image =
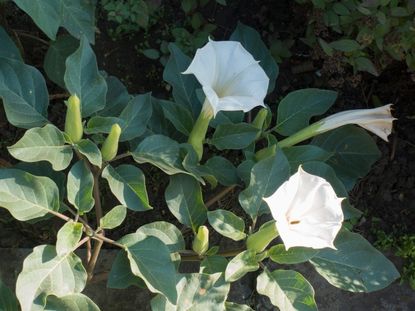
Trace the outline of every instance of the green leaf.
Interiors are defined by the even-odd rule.
[[[57,40],[52,42],[51,43],[47,52],[44,59],[44,69],[46,73],[50,80],[51,80],[64,89],[65,89],[64,75],[66,70],[66,60],[70,55],[74,53],[79,45],[79,41],[73,37],[69,35],[62,35],[57,38]]]
[[[127,214],[127,209],[126,207],[122,205],[118,205],[113,208],[106,214],[100,219],[100,227],[103,229],[113,229],[119,226],[124,220]]]
[[[137,233],[133,233],[123,237],[120,243],[125,245],[128,256],[133,274],[143,279],[150,291],[160,293],[166,296],[169,301],[174,304],[176,303],[177,297],[176,285],[177,281],[175,266],[171,258],[169,248],[161,241],[157,238]]]
[[[121,204],[134,211],[145,211],[153,208],[149,204],[149,202],[145,182],[145,176],[141,170],[133,165],[124,164],[115,168],[110,165],[106,166],[102,173],[102,177],[108,180],[111,191],[117,198]]]
[[[47,123],[47,110],[49,103],[48,93],[45,81],[41,73],[35,68],[16,60],[0,57],[0,98],[2,99],[7,119],[13,126],[24,128],[30,128],[43,125]]]
[[[256,138],[260,131],[259,129],[252,125],[247,123],[241,123],[237,124],[227,124],[219,125],[216,129],[212,137],[209,141],[209,143],[214,145],[217,149],[221,150],[230,149],[243,149],[250,145]]]
[[[255,311],[252,308],[246,305],[243,305],[232,302],[225,302],[225,311]]]
[[[330,284],[341,289],[353,292],[371,292],[385,288],[400,276],[394,265],[381,253],[377,250],[366,240],[358,234],[346,231],[342,231],[338,235],[335,241],[336,250],[328,249],[323,249],[314,257],[310,261],[313,265],[319,274],[323,276]]]
[[[311,117],[325,113],[334,103],[337,96],[337,92],[333,91],[310,88],[308,89],[304,89],[291,92],[281,100],[278,107],[276,131],[281,135],[288,136],[293,134],[309,125]]]
[[[147,57],[147,58],[155,60],[159,58],[160,56],[160,52],[158,50],[154,49],[146,49],[141,52]]]
[[[123,289],[127,288],[131,286],[136,286],[141,288],[145,288],[145,284],[143,280],[132,273],[129,260],[126,252],[122,251],[119,251],[113,263],[110,271],[108,276],[107,285],[108,288],[119,289]]]
[[[320,46],[323,50],[328,56],[333,56],[334,51],[333,50],[333,49],[327,42],[320,38],[318,38],[318,42]]]
[[[106,104],[104,108],[97,113],[101,116],[118,116],[127,105],[131,99],[127,89],[123,83],[117,78],[113,76],[107,76],[106,79],[107,86],[108,88],[106,96]]]
[[[319,252],[316,250],[311,248],[301,247],[292,247],[287,251],[282,243],[277,245],[273,246],[269,249],[268,253],[271,260],[279,264],[295,264],[302,263],[307,261],[313,257]]]
[[[50,179],[46,177],[38,177],[17,169],[0,169],[0,205],[8,210],[13,216],[15,218],[21,221],[25,221],[44,216],[50,211],[58,211],[60,204],[59,195],[59,191],[55,183]]]
[[[200,273],[207,274],[212,274],[225,272],[227,266],[229,261],[225,258],[226,257],[213,255],[214,256],[205,256],[203,260],[201,261],[200,266]]]
[[[199,84],[194,76],[195,75],[185,75],[181,73],[187,69],[191,62],[191,59],[187,56],[174,44],[170,43],[168,47],[170,53],[170,57],[165,67],[163,74],[163,79],[173,87],[173,95],[174,101],[178,104],[183,105],[192,111],[192,115],[196,117],[198,116],[201,108],[201,104],[197,98],[195,90],[199,87]]]
[[[354,59],[354,63],[356,70],[361,71],[365,71],[370,73],[375,76],[378,76],[379,74],[378,70],[371,60],[365,57],[356,57],[358,58]]]
[[[19,309],[17,300],[14,294],[0,279],[0,310],[5,311],[18,311]]]
[[[179,174],[170,177],[170,181],[165,193],[165,198],[169,209],[172,213],[179,221],[181,223],[191,228],[195,232],[197,232],[197,228],[205,223],[207,216],[207,210],[204,204],[200,185],[198,181],[189,175]]]
[[[73,311],[100,311],[99,307],[89,298],[82,294],[70,294],[72,295],[61,296],[63,297],[49,296],[47,298],[47,302],[44,311],[54,311],[58,310]]]
[[[87,134],[93,134],[104,133],[108,134],[110,132],[112,125],[117,123],[121,128],[125,126],[124,121],[118,117],[109,117],[95,116],[91,118],[90,118],[84,131]]]
[[[314,297],[314,291],[310,283],[298,272],[291,270],[275,270],[271,272],[266,269],[257,277],[257,289],[258,293],[269,297],[272,304],[281,310],[288,311],[306,311],[317,310],[317,306]]]
[[[135,232],[143,234],[147,236],[152,236],[157,238],[160,240],[169,248],[170,252],[177,252],[181,250],[185,250],[186,248],[184,239],[179,229],[174,225],[168,222],[162,221],[158,221],[149,223],[142,226]]]
[[[64,256],[58,257],[54,246],[46,245],[42,245],[34,248],[32,253],[23,261],[23,268],[17,279],[16,288],[16,294],[21,305],[22,311],[43,311],[46,304],[47,296],[51,295],[62,296],[79,293],[84,289],[86,283],[87,275],[82,263],[81,259],[72,253],[68,253]]]
[[[350,125],[342,127],[318,136],[313,139],[312,144],[334,154],[327,162],[335,171],[336,175],[342,182],[348,191],[352,189],[355,183],[359,178],[363,177],[369,172],[372,165],[380,156],[380,152],[375,143],[368,133],[364,130],[355,126]]]
[[[298,166],[306,162],[313,161],[319,161],[323,162],[329,159],[333,154],[319,147],[312,145],[301,145],[299,146],[293,146],[288,148],[284,148],[284,153],[289,161],[290,165],[292,171],[297,171]]]
[[[228,264],[226,268],[225,275],[225,280],[228,282],[233,282],[243,277],[246,273],[255,271],[259,269],[259,265],[256,256],[256,252],[252,250],[247,250],[240,253],[231,260]]]
[[[13,40],[12,40],[4,29],[4,28],[0,26],[0,42],[2,42],[1,46],[0,47],[0,57],[3,58],[7,58],[22,62],[23,62],[19,49],[16,46]]]
[[[26,131],[23,137],[15,144],[9,147],[8,148],[9,153],[15,158],[22,161],[29,162],[47,161],[51,163],[54,170],[60,171],[68,167],[73,156],[72,148],[68,145],[65,145],[65,141],[63,133],[53,125],[49,124],[41,128],[34,128]]]
[[[232,212],[220,209],[218,209],[213,211],[209,211],[207,214],[208,220],[210,224],[218,233],[235,241],[243,240],[246,236],[244,232],[245,228],[245,223],[243,219],[237,216]]]
[[[257,60],[269,78],[270,79],[268,89],[268,93],[270,93],[274,90],[277,77],[278,77],[279,69],[274,59],[269,50],[264,43],[261,38],[258,32],[254,29],[239,22],[235,30],[231,35],[230,40],[235,41],[239,41],[248,52],[253,55],[254,59]]]
[[[69,202],[82,214],[90,211],[94,207],[95,203],[93,196],[94,178],[91,172],[84,162],[80,160],[72,166],[71,170],[69,171],[67,185],[67,197]]]
[[[82,117],[87,117],[104,108],[107,90],[106,82],[103,76],[99,72],[95,55],[92,49],[84,37],[81,40],[79,48],[66,59],[66,69],[64,79],[66,87],[71,94],[75,94],[80,98]]]
[[[55,40],[59,27],[62,26],[66,28],[73,36],[79,38],[84,35],[87,35],[89,41],[93,43],[94,39],[95,1],[69,0],[58,0],[45,2],[41,0],[13,0],[16,4],[32,18],[35,23],[50,39]]]
[[[230,161],[223,157],[219,156],[214,156],[207,161],[204,165],[206,167],[210,170],[213,175],[221,184],[225,186],[229,186],[234,185],[238,183],[238,178],[237,171],[234,165]]]
[[[250,183],[248,187],[239,194],[239,202],[245,211],[252,219],[256,218],[260,209],[264,197],[267,197],[274,193],[281,184],[289,178],[290,174],[290,169],[288,161],[283,153],[280,149],[277,149],[276,155],[260,161],[253,166],[251,172]]]
[[[100,150],[97,145],[90,140],[88,139],[82,139],[82,140],[75,144],[74,146],[77,151],[86,157],[91,164],[101,168],[102,164],[102,156]]]
[[[352,52],[360,49],[361,48],[358,42],[354,40],[348,39],[342,39],[340,40],[334,41],[330,43],[329,42],[329,46],[336,50],[344,52]]]
[[[83,231],[83,227],[82,223],[79,223],[70,221],[65,223],[57,233],[56,252],[58,256],[63,256],[70,252],[74,251],[77,244],[80,240],[82,236]]]
[[[185,106],[169,101],[163,100],[159,100],[162,107],[165,117],[173,124],[176,129],[188,137],[193,127],[194,121],[191,113]]]

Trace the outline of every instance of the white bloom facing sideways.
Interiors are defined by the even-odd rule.
[[[202,86],[203,90],[215,116],[218,111],[234,111],[241,110],[245,112],[249,111],[257,106],[264,106],[263,102],[267,92],[269,82],[269,78],[259,64],[253,57],[239,42],[233,41],[214,41],[210,40],[205,46],[197,50],[196,54],[190,65],[183,74],[194,74]]]
[[[393,120],[397,120],[391,115],[391,104],[372,109],[364,109],[350,110],[334,114],[320,121],[322,124],[318,130],[320,132],[324,132],[348,124],[356,124],[375,134],[384,140],[388,141],[387,137],[391,134]]]
[[[341,202],[344,198],[338,198],[333,188],[325,179],[318,176],[307,173],[300,166],[297,172],[279,187],[276,192],[269,197],[264,199],[270,208],[273,217],[276,221],[276,226],[287,251],[290,247],[307,247],[318,249],[329,247],[335,249],[333,242],[342,225],[344,218],[341,206]]]

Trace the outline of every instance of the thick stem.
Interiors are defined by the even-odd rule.
[[[213,111],[210,104],[206,98],[201,111],[196,121],[190,134],[188,139],[188,143],[192,145],[196,152],[198,156],[199,162],[202,158],[203,154],[203,145],[206,135],[208,129],[209,123],[213,116]]]
[[[283,148],[290,147],[310,138],[320,134],[322,133],[317,130],[321,127],[321,122],[317,122],[315,123],[310,125],[305,128],[286,138],[278,142],[277,145],[278,147]]]
[[[224,197],[236,187],[238,185],[233,185],[224,189],[220,192],[216,194],[205,203],[206,207],[208,208],[210,207],[218,201]]]

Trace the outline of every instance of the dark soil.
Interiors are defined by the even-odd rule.
[[[365,214],[356,229],[361,231],[363,235],[372,240],[371,231],[373,219],[380,219],[380,226],[386,233],[415,233],[415,161],[415,83],[403,64],[393,62],[378,78],[367,74],[354,75],[351,69],[334,58],[327,58],[306,46],[299,40],[304,34],[306,23],[306,10],[290,1],[236,1],[228,1],[228,6],[210,5],[202,11],[206,19],[219,26],[213,35],[216,40],[227,39],[239,21],[256,28],[264,38],[295,38],[295,43],[292,49],[292,57],[280,64],[280,73],[277,84],[277,89],[268,99],[275,111],[275,100],[294,90],[307,87],[314,87],[336,89],[339,93],[339,100],[330,112],[359,108],[374,108],[373,98],[378,98],[382,104],[394,103],[394,114],[397,118],[389,144],[377,139],[382,156],[368,175],[360,181],[351,194],[351,201]],[[159,61],[152,61],[139,54],[134,46],[145,37],[141,32],[129,35],[114,41],[108,36],[108,29],[112,25],[106,21],[105,13],[98,9],[98,33],[95,47],[100,67],[109,74],[119,77],[127,86],[131,93],[141,93],[152,91],[156,97],[169,97],[168,87],[162,80],[163,67]],[[0,213],[0,247],[29,247],[40,244],[53,243],[61,222],[48,220],[34,225],[13,221],[3,209]],[[26,62],[41,69],[47,45],[22,33],[43,39],[46,39],[26,15],[16,10],[11,5],[2,22],[8,30],[19,30],[15,34],[24,52]],[[123,230],[112,234],[114,239],[135,230],[142,224],[149,221],[160,220],[175,221],[165,207],[163,193],[168,181],[160,171],[145,167],[151,174],[147,185],[151,203],[155,208],[153,212],[130,214]],[[2,114],[0,121],[1,151],[0,155],[1,165],[6,166],[15,161],[8,155],[6,147],[18,140],[24,132],[9,125]],[[171,26],[182,23],[184,15],[175,1],[165,1],[165,18],[161,22]],[[62,128],[64,111],[62,102],[58,100],[51,105],[50,116]],[[157,40],[160,30],[154,25],[145,40]],[[64,92],[53,85],[48,85],[51,94]],[[230,193],[229,199],[235,199],[233,204],[237,204],[237,193]],[[205,200],[212,194],[207,193]]]

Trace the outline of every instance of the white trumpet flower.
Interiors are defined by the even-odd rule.
[[[307,173],[300,166],[297,172],[278,188],[276,192],[269,197],[264,199],[270,208],[273,217],[276,221],[276,226],[287,251],[289,248],[298,246],[319,249],[327,247],[336,249],[333,242],[342,225],[344,218],[341,206],[341,202],[344,198],[338,198],[331,185],[323,178]]]
[[[249,111],[257,106],[264,106],[263,101],[267,93],[269,78],[259,64],[253,57],[239,42],[233,41],[214,41],[210,40],[205,46],[197,50],[196,54],[190,65],[183,74],[194,74],[197,79],[201,84],[214,117],[218,111],[234,111],[241,110],[245,112]]]

